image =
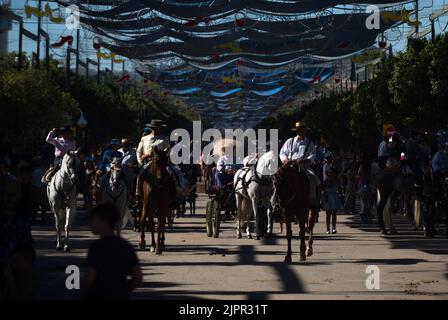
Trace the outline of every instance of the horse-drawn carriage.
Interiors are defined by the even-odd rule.
[[[209,194],[212,198],[207,202],[206,209],[206,222],[207,236],[212,237],[219,238],[220,225],[221,221],[229,219],[235,215],[236,207],[236,200],[233,185],[233,181],[223,186],[211,185],[209,189]],[[224,210],[225,214],[221,215]]]

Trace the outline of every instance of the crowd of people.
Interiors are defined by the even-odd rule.
[[[297,122],[293,129],[296,135],[282,144],[279,154],[280,163],[297,162],[306,172],[309,178],[312,210],[323,209],[326,213],[326,234],[337,234],[337,216],[338,212],[357,213],[357,198],[360,202],[359,213],[363,222],[370,223],[374,217],[376,198],[376,176],[381,170],[411,174],[415,177],[415,190],[441,190],[448,176],[448,136],[445,132],[434,136],[412,130],[405,140],[398,132],[387,133],[379,144],[377,154],[357,154],[353,152],[341,152],[335,148],[313,143],[309,137],[309,128],[302,122]],[[45,186],[59,167],[65,154],[70,151],[76,151],[77,147],[69,126],[50,130],[45,140],[46,144],[54,146],[51,157],[46,151],[30,159],[15,157],[11,145],[2,138],[0,142],[0,276],[1,287],[0,297],[34,298],[38,291],[38,281],[32,266],[35,256],[31,226],[37,219],[37,213],[41,211],[41,221],[45,222],[48,207]],[[113,227],[117,222],[116,213],[110,206],[93,208],[92,183],[102,184],[109,175],[111,163],[118,160],[121,165],[134,172],[136,181],[128,183],[135,185],[132,191],[138,199],[141,195],[141,174],[146,167],[154,148],[168,152],[172,145],[165,130],[166,126],[160,120],[154,120],[143,130],[141,142],[137,145],[126,139],[112,139],[109,143],[87,151],[78,153],[83,165],[79,193],[83,194],[85,208],[91,211],[95,219],[93,231],[103,237],[89,249],[87,263],[86,288],[93,288],[84,296],[93,297],[104,294],[102,285],[114,276],[104,272],[104,264],[112,247],[114,254],[121,255],[123,263],[113,271],[120,275],[115,296],[126,298],[130,291],[141,279],[138,261],[132,248],[119,238],[113,238]],[[217,162],[216,177],[218,184],[224,185],[232,181],[232,173],[237,169],[223,148]],[[376,212],[381,227],[381,212]],[[178,171],[172,169],[174,181]],[[128,284],[126,279],[129,274],[132,279]],[[200,171],[193,175],[198,179]],[[98,258],[104,256],[105,260]]]

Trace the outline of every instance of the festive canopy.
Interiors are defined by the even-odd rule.
[[[329,79],[337,73],[342,76],[339,66],[341,60],[361,53],[375,44],[379,35],[405,22],[409,14],[405,6],[410,1],[386,0],[214,0],[203,1],[183,0],[77,0],[73,1],[59,0],[62,5],[75,4],[79,6],[82,24],[97,34],[101,39],[101,46],[116,54],[135,60],[138,73],[145,79],[156,82],[197,110],[217,127],[251,127],[292,99]],[[380,28],[368,29],[366,23],[371,13],[365,10],[371,3],[382,9]]]

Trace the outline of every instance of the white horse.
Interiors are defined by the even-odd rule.
[[[274,165],[277,156],[271,150],[262,156],[257,162],[253,163],[253,159],[248,161],[248,166],[244,167],[237,171],[234,177],[234,187],[236,195],[237,209],[237,238],[242,238],[241,231],[242,220],[246,221],[246,230],[248,238],[251,239],[250,227],[249,223],[253,212],[255,223],[256,240],[259,240],[261,234],[259,217],[258,215],[259,207],[263,207],[267,210],[268,220],[267,234],[272,234],[273,224],[273,219],[270,200],[273,189],[272,180],[271,178],[276,169]],[[253,166],[251,169],[251,163]]]
[[[120,162],[113,162],[111,165],[110,177],[102,189],[101,198],[101,203],[111,203],[115,205],[118,209],[120,213],[120,219],[116,225],[116,229],[117,235],[120,235],[121,229],[127,224],[128,210],[127,203],[128,205],[129,199],[128,185],[125,180],[125,179]]]
[[[77,155],[77,151],[68,151],[62,161],[61,167],[53,176],[47,186],[47,195],[51,209],[55,217],[57,237],[56,251],[61,251],[62,249],[66,252],[70,252],[69,239],[69,233],[76,214],[76,199],[77,195],[76,186],[79,180],[79,171],[81,168],[81,162]],[[65,222],[65,233],[64,246],[61,242],[61,232],[63,225]]]

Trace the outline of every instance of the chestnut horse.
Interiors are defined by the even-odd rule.
[[[156,252],[156,254],[161,254],[164,248],[165,234],[164,235],[166,219],[170,211],[170,205],[171,199],[175,197],[175,188],[170,177],[166,169],[168,162],[168,158],[165,151],[159,151],[155,146],[153,153],[151,163],[142,174],[143,182],[143,194],[141,215],[140,222],[141,239],[139,245],[140,249],[144,249],[146,244],[145,237],[145,227],[146,217],[148,217],[149,223],[149,227],[151,234],[151,252]],[[154,216],[157,216],[157,242],[155,242],[154,233],[155,229]]]
[[[288,245],[288,250],[284,260],[287,264],[292,262],[291,256],[292,252],[291,248],[292,230],[291,222],[298,221],[299,226],[300,248],[300,261],[306,261],[306,256],[310,256],[314,253],[312,248],[313,240],[313,230],[315,222],[315,218],[310,208],[310,186],[306,170],[293,161],[281,166],[273,177],[273,192],[271,200],[271,204],[274,210],[282,210],[285,216],[286,224],[286,234]],[[307,247],[305,244],[305,233],[307,229],[310,234]]]

